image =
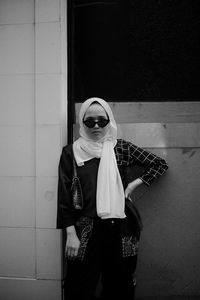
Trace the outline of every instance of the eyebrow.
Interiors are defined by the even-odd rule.
[[[99,118],[107,120],[108,119],[110,119],[105,116],[101,116],[95,117],[89,116],[85,118],[85,120],[88,119],[99,119]]]
[[[109,119],[110,121],[110,119],[107,112],[105,111],[107,119]],[[82,120],[85,120],[86,111],[85,113]],[[88,118],[87,116],[87,120],[89,118],[95,118],[91,116],[90,116]],[[101,117],[105,118],[105,116],[99,116],[97,117]],[[105,110],[105,109],[104,108],[104,110]]]

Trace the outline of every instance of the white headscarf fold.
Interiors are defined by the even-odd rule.
[[[79,120],[80,128],[79,132],[81,137],[73,143],[73,149],[75,158],[78,165],[83,165],[85,161],[87,161],[95,157],[100,158],[100,162],[98,171],[97,182],[97,192],[96,197],[97,215],[103,219],[110,218],[124,218],[125,216],[124,210],[125,206],[125,199],[123,186],[118,168],[114,151],[114,147],[117,141],[117,126],[115,121],[110,107],[107,102],[102,99],[94,97],[87,100],[82,104],[79,115]],[[105,110],[109,117],[110,122],[108,123],[109,128],[105,136],[99,140],[95,141],[88,137],[85,131],[83,123],[83,119],[86,112],[89,107],[93,102],[98,102]]]

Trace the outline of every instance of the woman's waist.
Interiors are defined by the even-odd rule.
[[[98,230],[100,230],[105,234],[111,231],[119,231],[121,227],[121,225],[123,221],[123,219],[117,218],[109,218],[103,219],[99,217],[95,217],[93,221],[94,227],[95,228]]]

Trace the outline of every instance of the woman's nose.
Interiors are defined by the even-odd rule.
[[[98,122],[97,124],[96,122],[94,128],[99,128]]]

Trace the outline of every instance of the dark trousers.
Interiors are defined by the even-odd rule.
[[[121,239],[119,230],[120,226],[120,220],[99,220],[94,222],[93,233],[88,243],[84,259],[83,261],[76,260],[69,260],[67,263],[67,274],[64,283],[64,290],[65,300],[73,300],[78,299],[85,300],[89,300],[93,299],[100,276],[101,278],[101,292],[100,290],[97,296],[104,300],[117,298],[127,300],[133,300],[135,287],[134,274],[137,260],[137,256],[122,258],[122,252]]]

